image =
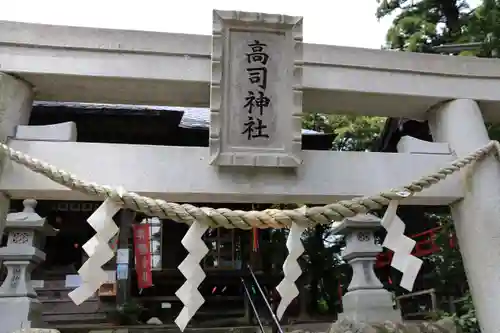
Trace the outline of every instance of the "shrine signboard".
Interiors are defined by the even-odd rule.
[[[139,289],[143,289],[148,288],[152,286],[152,269],[150,243],[149,224],[134,224],[133,227],[134,244],[135,254],[135,265],[137,276],[137,284]]]
[[[293,16],[214,10],[213,17],[211,93],[210,148],[211,164],[221,166],[297,167],[303,162],[300,155],[301,147],[302,81],[303,60],[302,41],[302,18]]]

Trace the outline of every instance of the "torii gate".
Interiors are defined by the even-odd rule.
[[[208,36],[66,27],[6,22],[0,22],[0,138],[11,148],[97,183],[123,187],[138,194],[176,202],[302,202],[324,204],[374,194],[407,184],[412,180],[435,171],[458,157],[463,157],[487,145],[489,140],[484,121],[500,120],[499,64],[498,60],[392,52],[302,43],[302,18],[279,15],[214,11],[214,36]],[[28,124],[33,99],[42,100],[212,107],[210,148],[143,146],[34,140],[37,130],[19,126]],[[483,333],[494,333],[500,326],[500,318],[497,314],[500,303],[500,225],[497,221],[500,211],[500,163],[484,150],[469,158],[482,161],[421,193],[403,200],[401,204],[424,205],[451,205],[463,259]],[[300,151],[300,116],[302,112],[332,113],[339,110],[351,114],[402,117],[428,121],[436,143],[422,143],[408,138],[401,142],[399,154]],[[340,219],[339,205],[329,206],[329,213],[318,214],[319,210],[253,213],[227,220],[219,211],[161,204],[124,193],[124,201],[142,200],[142,210],[193,223],[199,237],[210,219],[226,223],[250,222],[262,227],[267,223],[298,221]],[[84,184],[86,193],[70,190],[6,159],[0,179],[1,208],[6,213],[10,198],[85,200],[103,198],[90,195],[95,185]],[[10,159],[19,160],[65,184],[76,181],[65,174],[11,151]],[[352,202],[342,210],[350,215],[366,209],[367,200]],[[269,132],[252,132],[256,138],[246,136],[244,126],[251,121]],[[252,97],[265,97],[251,111],[245,104]],[[391,192],[390,199],[401,199],[410,193]],[[120,194],[101,187],[101,191],[113,193],[115,200],[120,200]],[[434,183],[443,177],[425,179],[424,184]],[[182,216],[173,214],[172,207],[184,212]],[[185,211],[200,218],[200,223],[194,221]],[[30,135],[17,135],[21,129]],[[178,177],[189,173],[196,177]],[[465,167],[465,162],[452,170]]]

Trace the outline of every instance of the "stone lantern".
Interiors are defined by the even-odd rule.
[[[46,236],[52,236],[56,234],[55,230],[47,224],[46,219],[39,216],[35,211],[37,201],[28,199],[23,201],[24,208],[23,212],[7,214],[5,231],[8,235],[7,246],[0,248],[0,258],[7,269],[7,276],[0,288],[0,313],[2,318],[0,328],[0,333],[10,333],[20,329],[27,329],[33,327],[41,327],[41,305],[37,299],[36,293],[31,283],[31,273],[38,264],[45,260],[45,254],[42,250],[44,245]]]
[[[382,284],[375,274],[374,267],[377,255],[382,251],[382,247],[375,243],[374,232],[381,227],[381,220],[375,216],[368,214],[361,214],[351,218],[345,219],[340,225],[334,228],[333,232],[337,234],[341,234],[345,235],[346,247],[343,254],[343,259],[351,266],[353,273],[351,281],[348,287],[348,292],[342,297],[343,313],[339,315],[339,320],[343,319],[347,319],[359,322],[372,323],[388,321],[401,322],[402,320],[400,311],[393,308],[392,294],[388,291],[384,289]]]

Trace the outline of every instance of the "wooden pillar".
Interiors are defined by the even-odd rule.
[[[304,276],[299,282],[299,289],[300,291],[298,297],[299,304],[299,308],[298,319],[301,320],[308,320],[309,318],[308,309],[310,294],[309,296],[309,291],[307,288],[307,280]]]
[[[132,225],[135,219],[136,212],[126,209],[120,211],[119,215],[119,219],[120,229],[118,243],[118,251],[122,250],[128,252],[128,260],[126,279],[117,278],[117,289],[116,302],[117,306],[121,306],[125,304],[129,301],[130,297],[130,285],[131,281],[130,276],[131,271],[130,268],[130,264],[133,257],[131,254],[131,244],[129,244],[129,240],[131,235]],[[117,261],[117,274],[119,269],[118,265],[122,265]],[[116,275],[119,277],[119,274]]]

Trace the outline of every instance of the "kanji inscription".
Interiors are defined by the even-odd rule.
[[[301,146],[302,76],[302,18],[280,15],[238,12],[214,11],[212,66],[210,146],[211,164],[222,166],[295,167],[303,163],[300,156]]]

